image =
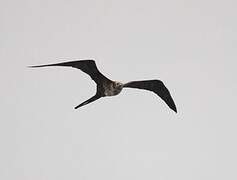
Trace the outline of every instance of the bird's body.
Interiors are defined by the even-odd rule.
[[[77,61],[73,61],[60,63],[43,65],[35,66],[29,66],[32,67],[36,67],[57,66],[67,66],[77,68],[88,74],[96,83],[97,85],[97,90],[95,95],[89,99],[75,107],[75,109],[90,103],[102,97],[109,96],[113,96],[117,95],[121,92],[123,88],[135,88],[147,90],[152,91],[162,98],[170,108],[176,112],[177,112],[177,110],[174,102],[168,90],[165,86],[162,81],[158,80],[154,80],[132,81],[124,84],[120,82],[110,80],[101,73],[99,71],[97,68],[94,60],[79,60]]]
[[[113,96],[117,95],[121,92],[123,88],[123,84],[119,82],[115,81],[110,82],[112,83],[107,84],[103,84],[104,96]]]

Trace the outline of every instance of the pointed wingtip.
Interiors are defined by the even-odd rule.
[[[177,113],[177,109],[175,105],[175,103],[173,106],[169,106],[171,110],[172,109],[175,113]]]
[[[41,67],[43,66],[27,66],[27,68],[34,68]]]
[[[177,113],[177,109],[175,107],[174,112]]]
[[[47,65],[37,65],[35,66],[26,66],[29,68],[34,68],[41,67],[45,67]]]
[[[175,105],[172,109],[175,113],[177,113],[177,109]]]

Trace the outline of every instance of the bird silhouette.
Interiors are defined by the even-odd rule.
[[[92,102],[102,97],[109,96],[114,96],[119,94],[123,88],[134,88],[146,90],[151,91],[158,95],[171,109],[177,113],[176,105],[175,104],[173,100],[169,91],[161,80],[149,80],[135,81],[131,81],[127,83],[123,83],[115,81],[113,81],[104,76],[97,68],[96,64],[94,60],[79,60],[75,61],[65,62],[60,63],[30,66],[28,67],[35,68],[39,67],[60,66],[66,66],[76,68],[81,70],[87,74],[94,80],[97,85],[97,90],[95,95],[94,96],[75,107],[75,109],[76,109]]]

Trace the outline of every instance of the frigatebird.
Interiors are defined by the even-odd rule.
[[[175,104],[173,100],[169,91],[161,80],[152,80],[132,81],[127,83],[123,83],[115,81],[113,81],[104,76],[97,68],[96,64],[94,60],[76,60],[78,61],[63,62],[59,63],[42,65],[30,66],[29,67],[35,68],[39,67],[56,66],[66,66],[76,68],[81,70],[86,73],[94,80],[97,85],[97,90],[95,95],[94,96],[75,107],[75,109],[90,103],[102,97],[109,96],[114,96],[119,94],[123,88],[135,88],[152,91],[153,92],[159,96],[171,109],[177,113],[176,105]]]

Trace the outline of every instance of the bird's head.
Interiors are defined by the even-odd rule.
[[[123,83],[115,81],[115,87],[121,89],[123,88]]]

